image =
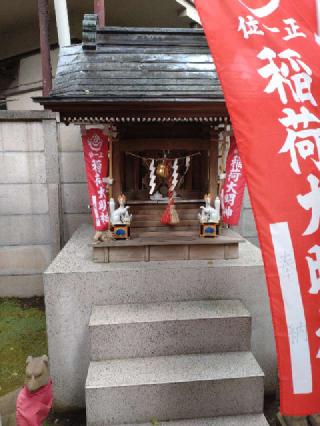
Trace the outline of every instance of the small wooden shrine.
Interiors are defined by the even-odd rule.
[[[211,193],[214,199],[218,192],[219,132],[228,125],[229,121],[222,91],[211,55],[202,29],[121,28],[117,27],[98,28],[96,15],[85,15],[83,23],[83,44],[61,48],[54,88],[50,96],[36,99],[46,108],[59,112],[61,121],[67,125],[73,123],[83,126],[112,124],[116,135],[112,145],[112,195],[116,200],[119,194],[124,193],[133,216],[130,241],[111,241],[94,244],[94,256],[97,261],[153,260],[180,259],[208,259],[237,257],[237,250],[229,250],[228,245],[236,249],[240,237],[230,232],[213,239],[199,238],[199,213],[205,193]],[[165,158],[182,159],[179,182],[175,188],[174,201],[180,220],[175,226],[164,226],[160,220],[167,202],[168,184],[160,177],[156,177],[154,193],[150,196],[150,162],[146,166],[146,160],[156,159],[156,166],[161,165]]]

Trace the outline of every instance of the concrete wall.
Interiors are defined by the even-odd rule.
[[[88,199],[80,132],[79,127],[67,126],[56,122],[56,115],[41,111],[2,111],[0,115],[0,158],[1,162],[0,175],[0,297],[29,297],[43,294],[42,274],[63,245],[81,223],[91,223],[91,216],[88,209]]]
[[[43,294],[42,273],[50,263],[57,253],[60,245],[59,222],[59,180],[56,142],[57,137],[55,116],[44,112],[17,112],[13,113],[1,112],[0,117],[0,263],[0,296],[13,296],[26,297]]]
[[[56,115],[41,111],[2,111],[0,115],[0,158],[1,162],[0,175],[0,297],[29,297],[43,294],[43,286],[42,273],[81,223],[91,223],[91,217],[88,207],[88,198],[80,132],[79,127],[72,125],[68,127],[56,122]]]
[[[246,188],[244,196],[243,205],[239,225],[236,229],[239,233],[253,244],[259,247],[259,244],[255,222],[247,188]]]
[[[21,58],[17,69],[17,73],[14,78],[9,87],[0,94],[6,97],[7,101],[7,109],[11,111],[28,110],[26,111],[35,110],[43,110],[43,108],[40,104],[33,102],[32,97],[41,96],[42,92],[42,80],[41,61],[40,54],[38,53]],[[53,49],[51,52],[51,60],[53,77],[55,74],[58,59],[58,49]]]

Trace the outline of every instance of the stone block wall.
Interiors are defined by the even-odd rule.
[[[60,244],[58,208],[59,202],[58,165],[56,161],[56,120],[54,115],[43,112],[4,112],[0,116],[0,266],[0,296],[13,296],[26,297],[43,294],[42,273],[49,264],[59,249]]]
[[[88,196],[84,162],[83,155],[81,137],[79,126],[59,124],[58,131],[58,141],[59,153],[60,171],[61,191],[62,237],[64,243],[68,241],[76,229],[83,223],[91,223],[91,215],[88,207],[89,201]]]

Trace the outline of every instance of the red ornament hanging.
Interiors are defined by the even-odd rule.
[[[170,173],[168,179],[168,203],[163,214],[161,218],[161,224],[166,225],[175,225],[179,223],[179,217],[174,204],[174,193],[173,176],[171,171],[172,169],[172,163],[168,164],[168,169],[170,169]]]

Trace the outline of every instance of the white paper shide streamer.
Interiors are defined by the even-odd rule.
[[[187,156],[186,159],[185,167],[186,169],[185,173],[186,175],[188,171],[191,163],[191,159],[190,156]]]
[[[172,179],[172,184],[170,189],[172,192],[175,188],[178,182],[178,159],[175,159],[173,165],[172,170],[173,168]]]
[[[155,164],[155,160],[153,159],[150,164],[149,168],[150,172],[150,190],[149,194],[152,195],[154,193],[156,185]]]

